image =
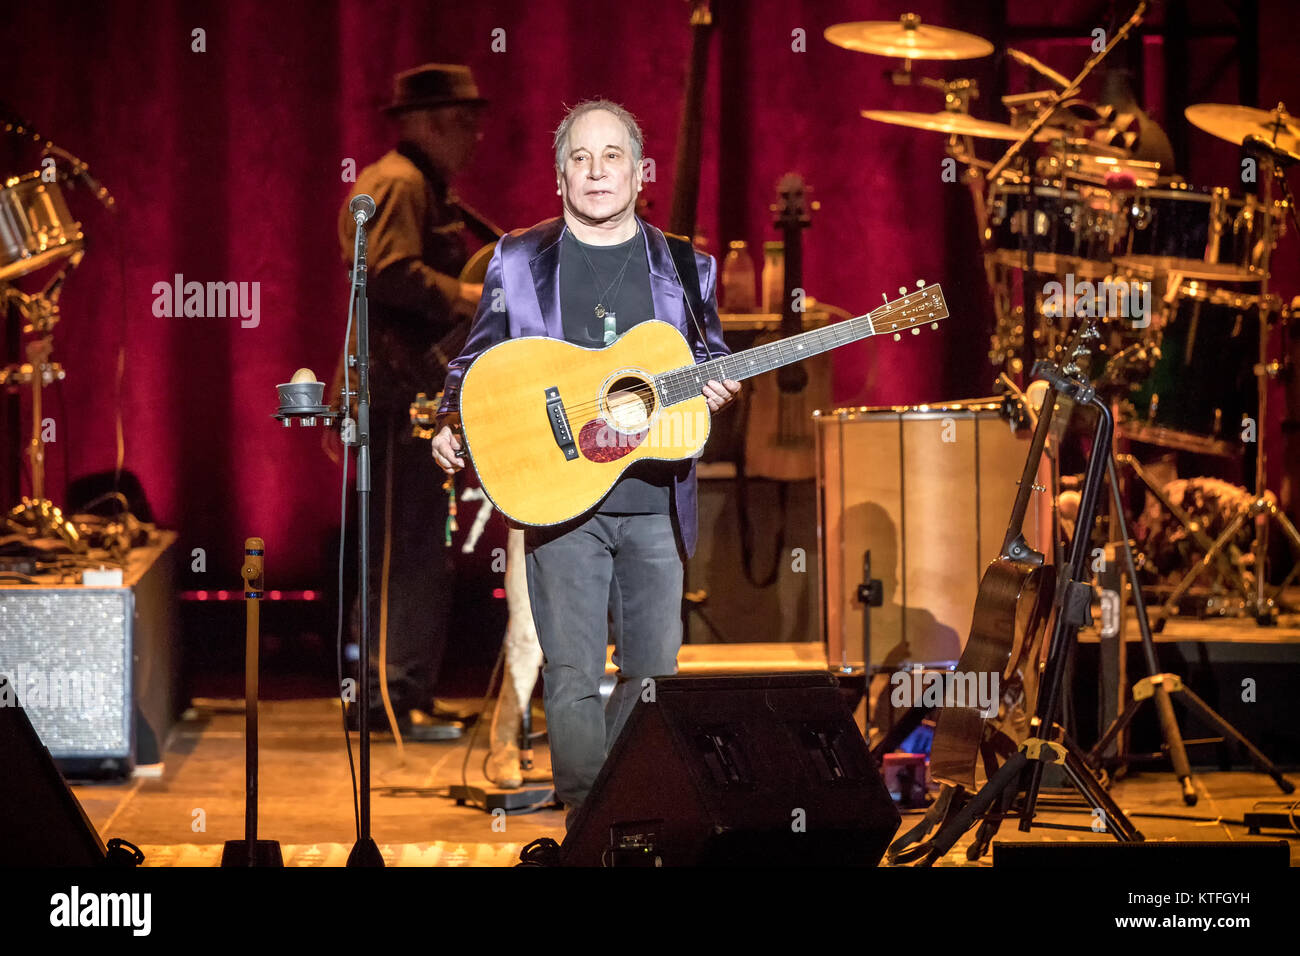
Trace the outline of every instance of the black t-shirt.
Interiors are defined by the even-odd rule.
[[[645,238],[639,230],[628,242],[610,246],[596,246],[582,243],[566,230],[562,243],[559,274],[562,320],[565,339],[571,343],[589,348],[603,347],[607,321],[612,313],[614,335],[621,335],[637,323],[654,317]],[[675,467],[669,462],[645,460],[633,464],[596,509],[603,514],[669,513],[671,488]],[[597,304],[602,304],[607,315],[603,318],[596,315]]]

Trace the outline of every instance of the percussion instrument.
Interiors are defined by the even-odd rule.
[[[1266,215],[1278,215],[1280,209],[1264,210],[1255,197],[1233,198],[1225,187],[1206,190],[1172,187],[1159,189],[1136,189],[1127,194],[1114,222],[1113,256],[1118,266],[1149,276],[1177,273],[1185,278],[1226,282],[1259,281],[1265,244]]]
[[[79,251],[84,245],[81,224],[73,219],[67,207],[57,181],[43,182],[41,173],[35,172],[8,179],[0,189],[0,282],[8,281],[27,274]]]
[[[1206,103],[1186,107],[1185,116],[1193,125],[1221,139],[1240,145],[1250,136],[1258,136],[1289,152],[1300,152],[1300,123],[1281,106],[1271,111],[1235,105]]]
[[[952,29],[923,25],[918,15],[906,14],[897,21],[862,21],[837,24],[825,29],[824,36],[829,42],[848,50],[904,59],[955,60],[983,57],[993,52],[993,45],[980,37]]]
[[[1033,244],[1035,251],[1033,271],[1052,274],[1071,272],[1080,277],[1102,278],[1112,270],[1109,264],[1113,225],[1111,194],[1106,190],[1085,185],[1065,189],[1061,183],[1039,180],[1033,186]],[[1022,242],[1028,232],[1030,184],[1001,181],[991,185],[985,240],[996,263],[1014,268],[1022,268],[1027,264]]]
[[[1132,410],[1121,420],[1121,433],[1130,438],[1193,452],[1240,459],[1242,453],[1242,418],[1257,416],[1256,384],[1252,369],[1258,349],[1259,326],[1256,309],[1265,304],[1259,295],[1236,292],[1192,281],[1177,288],[1160,332],[1159,354],[1147,379],[1137,384],[1131,395]],[[1281,309],[1280,300],[1270,296],[1270,309]]]
[[[977,119],[965,113],[946,110],[934,113],[882,110],[861,110],[863,117],[890,124],[951,134],[1009,141],[1017,140],[1022,132],[1009,125]],[[1063,134],[1060,130],[1048,127],[1043,129],[1037,136],[1042,140],[1050,140]]]

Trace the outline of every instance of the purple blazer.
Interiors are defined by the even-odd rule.
[[[463,351],[450,363],[439,413],[455,412],[459,407],[459,389],[465,371],[482,351],[509,338],[537,335],[564,339],[560,308],[559,272],[561,239],[568,228],[559,216],[524,230],[516,230],[499,241],[487,269],[482,297]],[[731,353],[724,341],[716,304],[716,262],[712,256],[695,252],[704,315],[697,316],[707,339],[707,352],[691,321],[666,238],[660,230],[639,219],[647,248],[654,318],[672,324],[691,344],[697,362]],[[694,554],[698,536],[698,499],[695,461],[691,458],[688,469],[680,470],[672,490],[672,511],[679,546],[687,558]],[[504,302],[504,309],[492,310],[493,302]]]

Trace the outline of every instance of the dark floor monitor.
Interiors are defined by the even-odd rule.
[[[561,862],[568,866],[722,866],[878,865],[901,820],[832,675],[821,672],[733,677],[674,677],[658,679],[644,689],[592,790],[575,817],[561,849]]]
[[[3,810],[0,814],[0,867],[92,866],[104,864],[106,849],[80,804],[65,782],[48,751],[40,740],[7,679],[0,674],[0,767],[3,771]]]

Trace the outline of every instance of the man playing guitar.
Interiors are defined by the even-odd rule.
[[[544,657],[545,703],[556,793],[567,806],[566,826],[588,795],[603,762],[649,678],[674,673],[682,635],[681,608],[684,561],[693,553],[698,533],[695,462],[640,460],[628,469],[596,508],[565,524],[526,528],[526,565],[529,596]],[[488,269],[476,317],[462,353],[451,362],[432,450],[435,461],[449,475],[466,465],[457,433],[460,383],[467,368],[482,351],[509,338],[541,335],[590,348],[605,346],[639,322],[652,318],[672,324],[690,343],[697,363],[729,353],[715,307],[716,263],[713,257],[687,250],[691,276],[677,267],[671,239],[635,215],[635,203],[642,186],[642,134],[633,117],[616,103],[596,99],[571,108],[554,134],[557,192],[563,202],[562,216],[510,234],[498,244]],[[599,690],[612,616],[617,682],[607,708],[602,709]],[[711,413],[724,408],[739,394],[740,383],[729,380],[701,386]]]

